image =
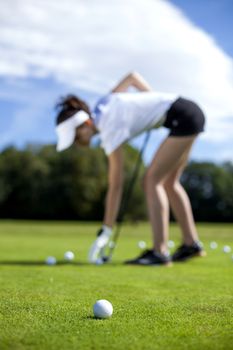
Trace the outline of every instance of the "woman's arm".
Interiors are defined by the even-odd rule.
[[[135,87],[136,88],[140,91],[152,91],[152,89],[142,76],[138,73],[137,72],[133,72],[129,74],[119,82],[111,92],[124,92],[131,86]]]
[[[109,227],[113,227],[117,217],[120,205],[122,195],[123,185],[123,152],[121,147],[120,147],[110,155],[108,159],[109,163],[108,170],[108,188],[105,205],[104,224]]]
[[[104,219],[102,227],[100,231],[98,231],[96,239],[89,250],[88,257],[89,262],[94,263],[98,263],[99,259],[103,259],[105,251],[104,250],[112,234],[112,228],[116,220],[119,209],[122,194],[123,182],[123,156],[121,146],[111,154],[110,154],[109,158],[108,179],[108,189],[106,198]]]

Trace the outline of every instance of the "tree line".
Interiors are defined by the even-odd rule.
[[[50,145],[41,147],[31,145],[22,150],[11,147],[5,148],[0,154],[0,218],[48,220],[102,220],[103,216],[105,198],[107,187],[107,160],[102,150],[98,148],[93,149],[71,148],[65,152],[57,153],[54,146]],[[186,168],[181,178],[182,183],[187,191],[191,201],[196,221],[221,222],[233,222],[233,164],[229,162],[220,165],[208,162],[190,162]],[[145,167],[143,163],[127,210],[126,219],[135,221],[147,219],[146,205],[141,184]],[[138,155],[138,151],[129,145],[124,145],[125,170],[125,188],[130,180]]]

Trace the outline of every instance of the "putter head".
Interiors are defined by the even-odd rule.
[[[103,249],[101,253],[100,256],[101,254],[101,258],[103,262],[103,263],[107,263],[111,261],[112,257],[112,254],[114,249],[116,245],[116,242],[112,241],[110,241],[108,247],[109,245],[109,250],[107,250],[108,254],[109,255],[106,255],[106,251],[104,250]]]

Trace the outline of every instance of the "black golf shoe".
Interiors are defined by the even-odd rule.
[[[134,259],[125,261],[125,264],[132,265],[141,265],[145,266],[158,265],[164,265],[169,266],[172,264],[171,261],[170,257],[153,251],[154,250],[146,250],[138,257]]]
[[[202,256],[206,256],[206,252],[203,249],[199,242],[195,242],[194,244],[190,245],[186,245],[184,244],[179,247],[178,248],[174,253],[172,256],[172,261],[178,262],[181,261],[185,261],[193,257]]]

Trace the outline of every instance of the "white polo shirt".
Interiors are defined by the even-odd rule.
[[[161,126],[165,115],[172,104],[179,96],[175,94],[152,92],[125,92],[121,93],[111,93],[103,97],[97,104],[92,113],[92,115],[95,125],[98,130],[101,141],[101,146],[107,155],[111,154],[116,149],[122,144],[143,132],[144,131]]]

